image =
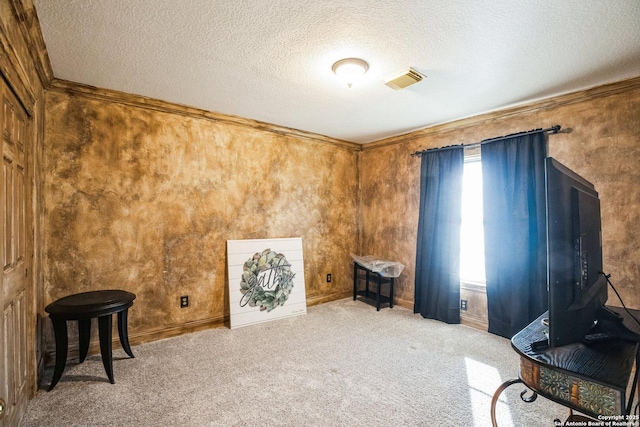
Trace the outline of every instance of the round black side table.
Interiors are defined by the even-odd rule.
[[[56,359],[53,377],[48,391],[52,390],[60,379],[65,368],[68,348],[67,320],[76,320],[78,324],[80,363],[84,361],[87,355],[89,346],[91,329],[91,318],[98,318],[100,348],[102,361],[110,383],[114,384],[112,356],[112,314],[117,313],[118,317],[117,322],[120,342],[125,352],[132,358],[134,357],[129,344],[127,323],[128,311],[136,297],[133,293],[121,290],[104,290],[100,291],[92,291],[66,296],[48,305],[45,309],[53,323],[56,346]]]

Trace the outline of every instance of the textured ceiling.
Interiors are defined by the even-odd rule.
[[[640,0],[595,1],[589,0],[396,0],[34,0],[55,78],[136,94],[226,114],[234,115],[360,143],[365,143],[428,126],[603,84],[640,76]],[[371,67],[363,80],[349,89],[333,76],[330,65],[344,57],[360,57]],[[411,66],[427,76],[422,82],[397,92],[384,85],[381,80]]]

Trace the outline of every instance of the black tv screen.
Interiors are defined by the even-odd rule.
[[[552,158],[547,158],[545,166],[547,223],[547,255],[548,269],[547,282],[549,298],[549,346],[557,347],[581,341],[594,325],[607,299],[607,282],[603,274],[600,203],[598,194],[592,184]]]

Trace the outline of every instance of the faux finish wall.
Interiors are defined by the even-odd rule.
[[[520,107],[480,116],[365,145],[362,151],[355,145],[239,119],[221,117],[128,95],[57,82],[47,91],[45,134],[45,304],[70,293],[117,287],[135,292],[138,296],[130,321],[132,341],[143,341],[221,323],[227,313],[225,242],[229,239],[302,236],[304,245],[308,300],[310,304],[348,296],[351,288],[351,252],[401,261],[406,266],[396,285],[397,303],[412,308],[419,187],[419,158],[409,155],[419,149],[469,143],[500,135],[559,124],[572,132],[549,136],[549,153],[593,182],[601,195],[605,267],[628,305],[639,309],[640,245],[636,237],[640,231],[640,173],[637,168],[640,158],[640,78]],[[190,295],[190,308],[179,309],[179,295]],[[333,283],[326,283],[326,273],[333,273]]]
[[[549,154],[593,183],[601,196],[604,256],[604,266],[628,307],[640,309],[640,212],[640,89],[640,78],[551,99],[528,106],[488,114],[365,145],[361,161],[361,253],[403,262],[406,267],[397,283],[396,294],[400,304],[412,308],[414,295],[416,230],[419,206],[419,179],[420,159],[409,155],[418,150],[457,144],[469,144],[493,137],[538,128],[546,128],[558,124],[572,132],[549,135]],[[609,304],[620,305],[614,294],[610,291]]]
[[[359,146],[312,135],[306,135],[236,118],[226,118],[138,97],[56,81],[46,97],[45,155],[46,235],[45,260],[45,303],[72,293],[111,288],[126,289],[138,295],[129,318],[130,335],[134,343],[221,323],[228,313],[226,240],[302,236],[305,263],[306,293],[309,304],[345,297],[351,288],[350,252],[357,252],[357,161]],[[189,295],[189,308],[179,308],[179,296]],[[326,283],[326,273],[332,273],[332,283]]]

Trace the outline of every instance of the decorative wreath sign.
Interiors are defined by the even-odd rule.
[[[242,279],[240,285],[240,290],[243,295],[240,301],[240,306],[243,307],[247,305],[254,307],[259,306],[261,311],[265,310],[268,312],[284,304],[288,298],[294,285],[293,280],[295,274],[291,270],[291,265],[282,253],[277,253],[268,248],[264,250],[260,253],[256,253],[244,263]]]

